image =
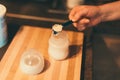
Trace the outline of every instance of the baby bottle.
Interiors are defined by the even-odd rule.
[[[5,20],[6,8],[4,5],[0,4],[0,48],[4,46],[7,42],[7,25]]]
[[[48,50],[49,55],[56,60],[62,60],[66,58],[67,58],[69,51],[69,41],[67,33],[64,31],[60,31],[59,33],[55,34],[53,30],[49,39],[49,43]],[[57,26],[58,28],[55,30],[59,30],[59,28],[61,26]],[[62,30],[61,28],[60,30]]]

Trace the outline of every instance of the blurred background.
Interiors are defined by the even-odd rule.
[[[82,32],[85,34],[84,39],[83,62],[82,67],[82,75],[81,80],[120,80],[120,76],[119,78],[120,72],[120,47],[120,24],[118,19],[117,21],[113,21],[101,23],[94,27],[86,29],[86,30]],[[118,0],[0,0],[0,4],[2,4],[6,6],[7,10],[6,16],[6,20],[8,28],[8,44],[1,48],[0,49],[0,59],[1,59],[8,47],[14,36],[21,26],[23,25],[38,26],[46,28],[51,28],[53,24],[59,23],[57,24],[59,24],[63,23],[68,20],[68,15],[71,9],[76,5],[99,5],[116,1]],[[73,27],[73,25],[69,25],[71,26],[65,27],[65,30],[77,31],[78,32],[76,28]]]

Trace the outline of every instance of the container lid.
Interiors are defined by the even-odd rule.
[[[6,7],[4,5],[0,4],[0,17],[3,17],[5,15],[6,11]]]

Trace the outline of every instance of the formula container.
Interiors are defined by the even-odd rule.
[[[0,4],[0,48],[4,46],[7,42],[7,26],[5,21],[6,7],[4,5]]]

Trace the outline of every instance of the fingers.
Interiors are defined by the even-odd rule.
[[[83,24],[87,24],[91,21],[87,18],[84,18],[80,20],[80,24],[85,25]]]
[[[74,23],[73,22],[74,27],[75,27],[79,30],[81,31],[85,29],[87,26],[87,24],[91,21],[88,19],[83,17],[85,17],[87,13],[87,11],[84,6],[80,7],[82,6],[78,6],[74,8],[73,8],[70,13],[69,15],[69,19],[73,21]]]
[[[94,6],[76,6],[78,7],[74,7],[71,11],[69,15],[69,19],[73,21],[74,22],[73,25],[77,28],[79,29],[77,30],[83,30],[87,27],[95,26],[97,24],[101,22],[102,18],[101,17],[101,13],[99,12],[100,10],[98,7]]]
[[[76,7],[72,9],[69,15],[69,19],[75,22],[78,21],[81,16],[79,13],[80,13],[79,10],[79,9],[80,8]]]
[[[78,21],[73,23],[76,28],[78,25],[78,24],[81,25],[85,25],[90,23],[90,20],[86,18],[84,18]]]
[[[69,15],[69,19],[75,22],[79,20],[85,16],[86,16],[87,12],[86,8],[83,6],[76,6],[78,7],[74,7],[71,11]]]
[[[73,21],[74,21],[74,15],[78,12],[76,10],[78,9],[73,8],[70,13],[69,15],[69,19]]]
[[[86,18],[85,18],[83,19],[82,19],[78,22],[73,23],[74,27],[75,27],[80,31],[85,30],[83,29],[87,29],[85,28],[90,26],[88,25],[90,22],[90,20]]]
[[[86,29],[86,26],[80,25],[79,26],[77,29],[80,31],[82,31]]]

